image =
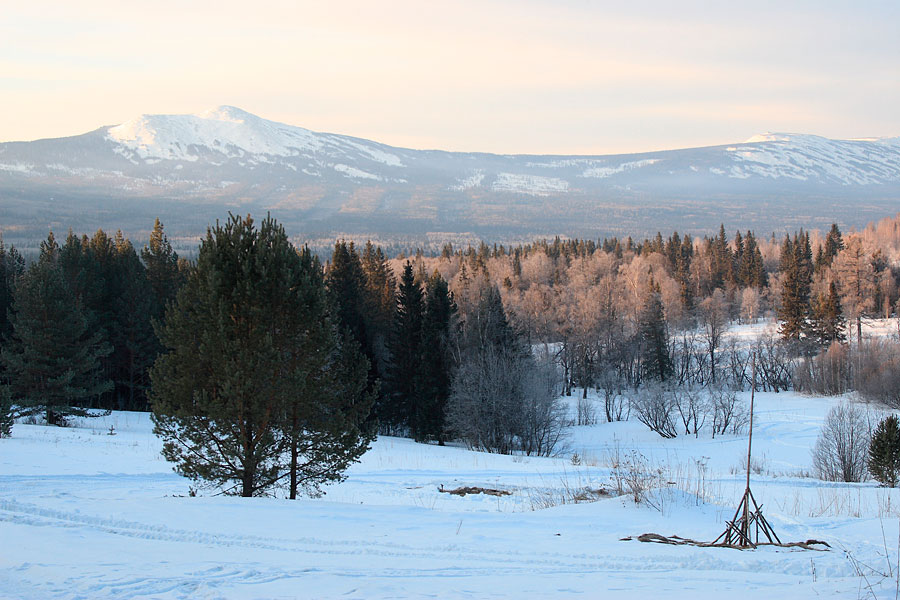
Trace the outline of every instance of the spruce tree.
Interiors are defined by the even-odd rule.
[[[363,396],[374,395],[378,398],[371,419],[376,420],[381,418],[387,404],[381,389],[382,374],[379,370],[379,364],[385,364],[382,346],[385,342],[379,338],[373,337],[373,322],[379,322],[369,311],[376,303],[370,299],[367,289],[367,283],[361,259],[353,243],[338,241],[335,245],[331,261],[327,269],[325,280],[329,300],[336,324],[343,334],[348,333],[366,357],[368,366],[366,390]],[[391,319],[393,315],[393,306],[391,306]]]
[[[406,261],[398,290],[395,317],[388,348],[390,356],[390,364],[386,383],[389,405],[385,415],[388,426],[409,429],[411,435],[417,440],[422,439],[417,428],[418,420],[415,415],[421,410],[419,393],[422,370],[422,340],[423,294],[421,288],[416,282],[411,262]]]
[[[819,344],[823,347],[827,347],[834,342],[846,342],[846,337],[844,333],[846,325],[835,283],[831,281],[829,285],[828,293],[818,297],[812,312],[812,330]]]
[[[836,223],[834,223],[826,237],[826,238],[823,250],[823,261],[825,265],[829,266],[832,264],[833,260],[844,247],[842,235]]]
[[[148,408],[146,393],[149,387],[149,370],[161,349],[151,324],[151,320],[155,307],[153,291],[144,266],[129,241],[117,235],[115,246],[114,268],[113,272],[119,283],[117,294],[113,301],[114,326],[110,329],[112,333],[111,341],[114,347],[113,364],[113,378],[116,406],[130,410],[144,410]]]
[[[900,422],[896,415],[890,415],[878,424],[869,445],[868,454],[868,468],[873,477],[881,483],[890,487],[896,487],[900,478]]]
[[[364,275],[363,314],[367,329],[368,353],[374,361],[371,372],[380,379],[386,371],[388,358],[386,348],[392,326],[396,301],[395,293],[396,283],[391,269],[381,248],[367,242],[361,258],[362,269]]]
[[[415,429],[420,439],[436,439],[443,446],[445,435],[445,422],[447,401],[450,395],[453,360],[451,345],[456,313],[457,309],[450,293],[447,283],[436,270],[426,284],[426,288],[422,330],[420,387],[419,391],[420,401],[415,414]]]
[[[151,372],[154,431],[164,439],[163,454],[186,477],[224,487],[224,492],[250,496],[262,494],[286,478],[293,498],[300,487],[315,494],[322,483],[342,478],[344,469],[365,451],[369,439],[358,426],[368,411],[368,405],[356,402],[365,383],[366,361],[348,345],[341,347],[331,316],[325,311],[326,301],[317,265],[307,250],[302,257],[292,248],[282,227],[269,217],[257,229],[251,218],[231,217],[225,225],[209,230],[200,248],[196,267],[168,310],[159,332],[167,352],[158,358]]]
[[[793,241],[787,236],[781,248],[780,269],[783,278],[782,283],[781,305],[778,316],[781,323],[779,332],[784,340],[796,343],[809,337],[812,328],[809,321],[810,311],[810,292],[812,272],[811,255],[808,236],[801,231],[799,235],[795,235]]]
[[[146,276],[152,292],[152,306],[151,317],[157,319],[162,318],[167,303],[174,300],[176,294],[183,282],[183,277],[178,265],[179,261],[178,255],[173,249],[164,231],[163,224],[156,218],[148,243],[141,251],[141,257],[146,270]]]
[[[641,370],[644,377],[651,380],[664,381],[670,377],[673,371],[673,366],[668,350],[668,331],[661,299],[661,293],[659,285],[651,277],[643,306],[639,315],[639,330],[641,353]]]
[[[0,358],[10,380],[13,401],[22,408],[22,415],[44,413],[48,424],[65,425],[67,416],[92,416],[88,409],[92,401],[111,388],[111,383],[102,374],[100,360],[112,351],[98,333],[91,331],[77,299],[72,293],[56,261],[52,241],[40,260],[32,264],[17,286],[12,311],[12,332],[6,338]]]

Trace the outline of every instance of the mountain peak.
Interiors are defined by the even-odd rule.
[[[261,118],[255,115],[237,107],[228,105],[220,105],[194,115],[202,119],[242,123],[253,120],[260,120]]]
[[[107,130],[107,138],[117,146],[118,153],[130,158],[197,161],[202,153],[213,152],[223,154],[228,157],[239,157],[247,154],[289,156],[299,151],[316,149],[322,144],[317,135],[305,129],[266,120],[234,106],[222,105],[197,114],[181,115],[143,115]]]

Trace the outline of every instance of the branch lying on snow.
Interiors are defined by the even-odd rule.
[[[484,494],[494,496],[500,496],[511,495],[512,492],[505,490],[476,487],[460,487],[452,490],[444,488],[442,484],[438,490],[439,492],[448,493],[454,495],[464,496],[468,494]]]
[[[673,545],[688,545],[700,547],[720,547],[739,548],[734,546],[719,544],[714,544],[707,542],[701,542],[675,535],[668,537],[653,533],[647,533],[634,537],[630,536],[621,539],[620,541],[630,541],[636,539],[641,542],[649,542]],[[788,548],[797,547],[809,550],[822,551],[832,548],[827,542],[811,539],[804,542],[795,542],[776,544],[758,544],[758,546],[772,546]]]

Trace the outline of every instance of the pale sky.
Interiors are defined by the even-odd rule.
[[[354,135],[397,146],[508,153],[601,154],[732,143],[766,131],[810,133],[836,138],[900,135],[900,1],[728,2],[597,2],[569,0],[332,1],[83,1],[0,0],[0,142],[79,134],[144,114],[195,113],[227,103],[263,117],[315,130]]]

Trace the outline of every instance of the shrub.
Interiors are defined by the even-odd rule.
[[[661,383],[652,382],[636,390],[630,398],[632,412],[636,415],[639,421],[664,438],[674,438],[678,435],[674,419],[675,409],[675,399],[673,394]]]
[[[894,408],[900,408],[900,345],[894,342],[880,341],[869,341],[860,348],[857,361],[858,365],[854,383],[857,391],[868,400],[881,403]]]
[[[794,388],[798,391],[820,395],[838,395],[848,391],[849,375],[849,358],[846,346],[838,342],[833,342],[828,349],[811,358],[800,361],[794,373]]]

